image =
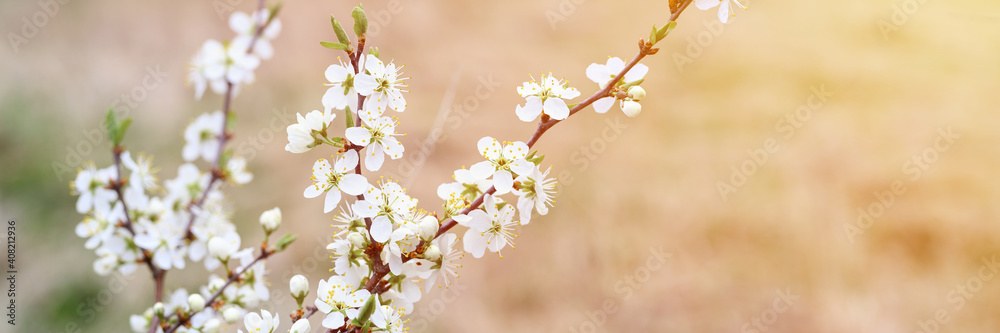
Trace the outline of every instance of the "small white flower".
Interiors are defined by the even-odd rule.
[[[366,147],[365,166],[369,171],[378,171],[383,163],[385,156],[383,155],[388,155],[393,160],[401,158],[405,149],[403,145],[394,137],[398,134],[395,133],[396,122],[393,118],[387,117],[381,117],[377,118],[362,118],[366,126],[359,126],[346,129],[345,133],[345,137],[356,145]]]
[[[246,39],[247,44],[253,38],[259,26],[266,24],[268,19],[271,14],[269,9],[262,9],[254,13],[252,20],[249,14],[241,12],[235,12],[230,16],[229,25],[232,30],[238,34],[233,41]],[[255,43],[253,53],[261,59],[269,59],[273,54],[273,47],[269,41],[277,37],[281,29],[281,22],[278,18],[274,18],[270,24],[262,31],[262,33]]]
[[[499,141],[491,137],[484,137],[478,141],[477,146],[480,153],[487,161],[480,162],[472,166],[472,170],[490,170],[493,174],[493,185],[496,190],[495,194],[500,195],[508,193],[513,189],[513,182],[514,176],[512,172],[518,175],[529,173],[532,171],[535,165],[524,158],[528,155],[529,147],[524,143],[519,141],[507,143],[502,146]],[[483,171],[477,171],[478,174]]]
[[[111,202],[118,200],[117,195],[113,190],[105,188],[113,178],[115,173],[110,168],[98,170],[90,163],[87,167],[79,172],[72,185],[73,189],[79,196],[76,205],[77,213],[86,214],[93,210],[107,212],[111,207]]]
[[[404,216],[408,216],[416,206],[417,200],[407,195],[405,190],[395,182],[383,182],[378,189],[372,185],[364,195],[364,199],[354,202],[354,211],[361,217],[373,218],[370,232],[373,240],[383,243],[390,239],[394,223],[400,223]]]
[[[493,186],[493,182],[489,179],[497,169],[489,163],[477,163],[469,169],[459,169],[454,171],[453,178],[457,182],[441,184],[438,188],[437,193],[440,199],[449,200],[454,195],[465,200],[473,200]]]
[[[516,236],[513,232],[516,224],[513,220],[516,210],[509,204],[505,204],[501,209],[496,208],[498,203],[494,196],[486,195],[482,208],[473,211],[468,214],[470,218],[468,225],[470,229],[465,233],[464,250],[481,259],[487,247],[492,252],[498,253],[502,259],[500,252],[509,242],[513,248],[513,240]]]
[[[265,278],[266,272],[265,261],[257,261],[241,276],[243,279],[243,288],[247,289],[257,300],[265,301],[269,300],[270,295],[267,282]],[[240,259],[240,265],[237,271],[241,270],[254,262],[255,257],[251,248],[247,248],[233,255]]]
[[[302,318],[304,319],[300,319],[293,324],[288,333],[311,333],[311,327],[308,319]]]
[[[139,333],[143,333],[148,332],[151,321],[151,316],[131,315],[129,319],[130,326],[133,332]]]
[[[589,66],[586,71],[587,77],[603,88],[625,68],[626,63],[619,58],[615,57],[610,57],[604,65],[594,63]],[[599,99],[592,104],[596,112],[601,113],[606,113],[614,104],[618,97],[616,94],[620,85],[628,83],[632,83],[643,79],[648,71],[648,67],[642,64],[637,64],[628,71],[619,82],[614,83],[616,88],[611,91],[612,95]],[[644,90],[643,97],[634,97],[634,101],[644,98]],[[632,100],[632,95],[625,99]],[[622,104],[623,111],[625,111],[625,104]]]
[[[168,223],[159,223],[144,229],[146,233],[137,234],[134,239],[135,244],[139,247],[153,253],[152,261],[158,267],[165,270],[175,267],[181,269],[185,268],[185,249],[187,248],[182,246],[182,235],[183,231],[176,225]]]
[[[399,89],[408,87],[402,82],[408,78],[399,78],[401,67],[397,68],[392,62],[387,65],[374,56],[368,55],[364,64],[367,73],[358,74],[355,78],[354,83],[359,94],[369,97],[364,111],[369,115],[361,118],[374,118],[382,115],[387,106],[398,112],[403,112],[407,104],[402,94],[406,90]]]
[[[339,328],[345,324],[347,319],[353,319],[358,315],[359,311],[357,308],[364,305],[365,301],[370,297],[370,293],[364,289],[358,289],[355,285],[347,283],[339,276],[333,276],[326,280],[320,280],[317,292],[317,297],[314,303],[318,310],[327,315],[323,321],[322,326],[331,329],[335,329]]]
[[[155,174],[157,170],[152,167],[151,161],[152,157],[147,159],[144,155],[140,154],[136,160],[133,160],[129,152],[125,151],[121,156],[123,166],[132,172],[129,178],[129,185],[133,188],[140,191],[156,189],[156,179]]]
[[[529,224],[533,209],[537,210],[540,215],[546,215],[548,211],[548,207],[552,206],[554,193],[556,185],[556,179],[552,178],[547,178],[550,171],[551,167],[542,173],[537,166],[532,173],[520,176],[517,180],[521,185],[520,189],[514,191],[518,196],[517,208],[520,213],[520,223],[523,225]]]
[[[318,134],[322,135],[336,115],[328,111],[322,113],[317,110],[313,110],[304,117],[297,112],[297,123],[289,125],[286,129],[289,143],[285,146],[285,150],[294,153],[303,153],[308,151],[320,143],[315,136]]]
[[[225,120],[222,111],[217,111],[210,113],[202,114],[185,129],[184,135],[186,143],[182,151],[182,155],[185,161],[191,162],[200,157],[209,162],[213,162],[217,156],[219,148],[219,138],[222,127]]]
[[[239,250],[241,240],[238,234],[234,233],[228,233],[228,234],[212,237],[208,242],[208,252],[211,257],[223,260],[227,260]]]
[[[93,267],[96,273],[101,276],[105,276],[111,273],[114,269],[118,267],[118,257],[114,254],[109,253],[101,257],[93,263]]]
[[[403,326],[402,315],[400,309],[398,309],[389,305],[384,305],[377,307],[375,313],[372,315],[371,320],[376,326],[382,329],[386,332],[395,333],[403,333],[407,331]]]
[[[695,6],[702,10],[707,10],[719,6],[718,17],[722,23],[727,23],[729,16],[735,17],[735,11],[732,5],[733,3],[737,7],[745,10],[747,7],[742,4],[737,0],[695,0]]]
[[[325,192],[324,214],[332,211],[339,203],[341,199],[340,190],[350,195],[357,195],[361,194],[370,186],[364,176],[352,173],[358,162],[358,156],[356,151],[352,150],[347,150],[344,154],[343,153],[332,168],[326,159],[320,159],[313,165],[313,184],[307,187],[304,192],[305,198],[314,198]]]
[[[432,242],[432,249],[439,251],[438,258],[427,258],[436,264],[421,277],[425,279],[425,288],[432,288],[439,276],[443,280],[441,285],[445,287],[449,287],[451,283],[451,279],[460,277],[456,270],[463,266],[458,264],[458,260],[464,257],[464,252],[454,247],[459,241],[457,235],[451,233],[447,233],[436,239]]]
[[[328,67],[325,72],[325,77],[330,83],[325,84],[328,88],[322,99],[322,103],[327,113],[332,109],[344,110],[346,106],[350,106],[352,110],[357,111],[358,97],[358,93],[354,85],[355,79],[353,66],[340,60],[339,64],[333,64]],[[363,54],[358,60],[361,65],[359,67],[363,68],[365,56]]]
[[[245,159],[241,157],[232,157],[227,161],[226,166],[227,172],[229,176],[228,178],[236,184],[247,184],[253,179],[253,175],[246,170],[246,165],[247,163]]]
[[[225,46],[217,40],[208,40],[202,46],[192,59],[188,77],[188,81],[193,84],[195,92],[195,97],[200,100],[206,88],[210,86],[215,94],[224,94],[226,87],[225,77],[227,60]]]
[[[249,333],[272,333],[279,325],[279,316],[272,316],[272,314],[266,310],[261,310],[260,314],[253,312],[247,314],[244,318],[244,323]]]
[[[516,114],[523,122],[530,122],[535,120],[539,114],[544,113],[554,119],[561,120],[567,118],[570,111],[564,99],[569,100],[577,97],[581,94],[576,88],[568,87],[563,83],[550,74],[546,76],[542,76],[540,83],[534,81],[524,82],[523,85],[517,88],[519,95],[526,98],[526,105],[516,107]]]
[[[604,87],[621,72],[625,68],[626,64],[623,60],[617,57],[610,57],[604,65],[594,63],[588,66],[586,70],[586,76],[591,80],[595,82],[602,88]],[[637,64],[630,69],[624,76],[621,83],[631,83],[643,79],[648,71],[648,66],[641,64]]]
[[[277,229],[280,225],[282,221],[282,215],[279,207],[274,208],[266,211],[261,214],[259,219],[260,223],[267,232],[272,232]]]
[[[297,297],[304,297],[309,291],[309,283],[307,279],[302,275],[294,275],[290,280],[290,293]]]

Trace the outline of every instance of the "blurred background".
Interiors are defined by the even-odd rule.
[[[409,320],[413,332],[1000,332],[1000,280],[991,259],[1000,252],[1000,177],[996,177],[1000,95],[1000,3],[991,0],[806,1],[755,1],[724,26],[717,23],[716,11],[687,10],[657,56],[649,56],[642,115],[630,120],[617,107],[602,116],[588,109],[552,129],[538,144],[561,181],[555,209],[520,229],[516,248],[477,261],[467,255],[455,286],[426,294]],[[95,256],[72,231],[80,219],[68,186],[82,160],[109,165],[108,143],[93,136],[106,109],[116,104],[135,119],[126,146],[154,155],[161,180],[175,177],[184,127],[199,114],[220,109],[221,97],[209,93],[198,102],[185,82],[189,60],[205,40],[232,38],[226,19],[230,10],[253,11],[256,1],[229,0],[129,2],[100,0],[83,2],[3,1],[0,11],[7,43],[0,51],[0,215],[17,223],[18,266],[17,332],[127,332],[128,316],[150,306],[152,286],[146,270],[121,278],[96,276],[91,266]],[[486,134],[505,140],[527,140],[535,127],[514,117],[517,85],[542,72],[564,77],[588,96],[598,87],[585,77],[585,67],[613,55],[628,60],[636,53],[636,41],[669,17],[666,1],[528,0],[502,1],[396,0],[365,3],[372,25],[369,40],[410,75],[407,111],[399,115],[407,157],[383,167],[383,174],[404,183],[427,210],[440,210],[434,189],[458,167],[479,161],[474,142]],[[238,119],[233,147],[242,147],[256,178],[251,184],[227,190],[246,244],[262,237],[256,218],[263,210],[280,205],[285,216],[283,229],[301,235],[290,251],[268,262],[275,298],[263,307],[287,314],[294,304],[286,293],[289,276],[306,273],[314,287],[332,265],[324,248],[332,231],[321,201],[302,198],[316,154],[293,155],[284,151],[284,129],[297,113],[321,108],[325,68],[340,54],[319,46],[319,40],[333,40],[328,14],[348,23],[353,1],[285,1],[275,55],[257,71],[257,81],[234,100]],[[167,289],[205,284],[206,271],[197,263],[167,276]],[[438,117],[445,119],[442,139],[428,139]]]

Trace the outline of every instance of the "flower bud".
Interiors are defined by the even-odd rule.
[[[291,278],[290,283],[290,291],[293,297],[298,298],[303,297],[308,294],[309,290],[309,283],[307,279],[302,275],[296,275]]]
[[[360,233],[356,232],[351,232],[347,237],[351,244],[355,246],[357,248],[363,248],[366,240],[366,237]]]
[[[202,327],[201,332],[204,333],[218,333],[219,331],[220,325],[220,321],[219,320],[215,318],[210,318],[212,319],[207,320]]]
[[[646,97],[646,93],[644,89],[642,87],[638,86],[633,86],[628,90],[628,94],[631,99],[636,100],[641,100],[645,98]]]
[[[197,313],[204,309],[206,300],[199,294],[192,294],[188,297],[187,301],[191,311]]]
[[[236,251],[231,241],[226,239],[222,237],[217,236],[210,239],[208,243],[208,251],[211,256],[219,259],[225,261]]]
[[[641,105],[639,102],[628,100],[622,102],[622,109],[628,117],[636,117],[641,111]]]
[[[240,319],[241,315],[240,310],[236,307],[230,307],[223,311],[223,317],[226,321],[230,323],[234,323],[238,320]]]
[[[217,292],[224,286],[226,281],[222,279],[217,277],[213,277],[209,282],[208,286],[208,290],[213,293]]]
[[[282,220],[281,212],[279,208],[275,207],[262,213],[260,217],[260,223],[263,227],[266,233],[270,233],[277,229],[280,225]]]
[[[439,247],[436,245],[431,244],[424,253],[424,258],[430,261],[434,262],[438,261],[441,257],[441,253]]]
[[[157,316],[162,318],[164,314],[164,304],[161,302],[156,302],[153,307],[153,311]]]
[[[437,219],[433,216],[426,216],[418,223],[419,237],[425,240],[432,240],[436,236],[439,226]]]
[[[293,324],[289,332],[292,333],[307,333],[311,331],[311,327],[309,321],[306,318],[300,319]]]

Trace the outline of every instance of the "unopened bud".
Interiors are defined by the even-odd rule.
[[[638,86],[632,86],[628,91],[628,93],[629,97],[635,100],[641,100],[645,98],[646,97],[646,93],[644,89],[642,87]]]
[[[205,299],[199,294],[192,294],[188,297],[187,301],[191,311],[197,313],[204,309],[205,305]]]
[[[240,311],[238,308],[234,307],[228,307],[223,313],[223,317],[226,321],[230,323],[234,323],[238,320],[240,319],[241,315]]]
[[[363,248],[366,240],[366,237],[360,233],[356,232],[351,232],[347,237],[351,244],[355,246],[357,248]]]
[[[290,291],[293,296],[297,298],[305,296],[309,291],[309,283],[307,279],[302,275],[294,275],[290,280]]]
[[[440,250],[438,246],[431,244],[424,253],[424,258],[430,261],[435,262],[441,258],[441,254]]]
[[[627,100],[622,102],[622,109],[628,117],[636,117],[641,111],[641,105],[639,102]]]
[[[282,217],[281,212],[279,208],[275,207],[262,213],[260,217],[260,223],[263,227],[266,233],[270,233],[276,230],[280,225],[282,221]]]

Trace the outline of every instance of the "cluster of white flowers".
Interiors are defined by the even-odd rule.
[[[253,179],[245,159],[224,151],[227,115],[223,110],[199,115],[184,131],[185,144],[181,155],[186,163],[178,167],[176,177],[159,184],[151,159],[143,155],[135,156],[114,141],[115,164],[100,170],[91,164],[79,171],[70,188],[78,195],[76,209],[85,217],[76,227],[76,234],[86,239],[85,248],[94,250],[98,257],[93,269],[102,276],[117,270],[123,274],[130,274],[140,266],[148,265],[154,276],[162,276],[169,271],[183,269],[191,262],[201,262],[207,270],[225,269],[221,277],[213,275],[197,294],[181,288],[170,292],[167,300],[155,304],[140,314],[131,316],[130,325],[135,332],[149,332],[154,322],[175,325],[175,332],[218,332],[222,323],[235,321],[270,296],[264,260],[258,260],[253,246],[241,249],[241,237],[232,221],[221,183],[246,184]],[[280,31],[280,23],[267,8],[250,15],[238,12],[230,16],[230,27],[238,34],[228,43],[211,40],[205,43],[194,58],[189,78],[194,85],[196,97],[200,98],[207,85],[220,94],[253,81],[253,72],[262,59],[269,59],[274,53],[269,41]],[[281,224],[281,212],[276,208],[261,214],[260,222],[267,235]],[[200,163],[207,163],[207,169],[198,168]],[[206,301],[212,301],[214,306],[206,307]],[[183,317],[187,324],[177,323]],[[162,332],[162,324],[156,330]]]
[[[375,51],[364,54],[347,46],[350,62],[339,60],[325,70],[328,89],[321,100],[325,111],[312,111],[288,127],[287,152],[302,153],[327,145],[337,154],[330,159],[320,158],[313,164],[310,183],[304,190],[303,197],[314,198],[324,194],[323,213],[335,212],[335,238],[327,247],[333,254],[333,275],[317,283],[314,306],[323,316],[322,327],[339,332],[365,326],[377,331],[404,332],[407,314],[413,311],[413,305],[433,286],[448,286],[458,274],[459,260],[466,251],[479,259],[487,250],[498,253],[508,245],[512,247],[516,228],[529,222],[533,211],[545,215],[552,204],[556,183],[547,170],[538,168],[543,159],[522,142],[502,143],[491,137],[481,138],[477,149],[484,159],[470,168],[455,170],[455,181],[439,185],[438,194],[445,201],[442,214],[429,213],[399,184],[391,180],[370,181],[362,172],[380,170],[387,157],[393,160],[401,158],[406,151],[397,134],[398,118],[384,114],[389,110],[403,112],[406,108],[405,79],[394,62],[384,62]],[[548,75],[541,84],[518,90],[528,98],[528,105],[516,112],[521,119],[534,119],[543,112],[553,118],[566,119],[569,109],[563,99],[578,97],[580,93]],[[293,298],[304,298],[302,277],[294,277],[290,282]],[[335,133],[331,124],[336,115],[335,110],[341,110],[349,126]],[[459,246],[460,240],[445,224],[466,226],[464,246]],[[502,198],[509,194],[510,204]]]
[[[207,88],[220,95],[226,93],[228,86],[232,85],[234,95],[238,92],[241,85],[253,83],[255,79],[254,72],[262,60],[270,59],[273,54],[273,49],[270,43],[281,31],[281,22],[273,17],[273,11],[266,9],[261,9],[251,15],[241,12],[236,12],[230,16],[229,26],[237,35],[231,41],[225,42],[214,40],[207,40],[192,59],[188,79],[194,86],[196,99],[200,99]],[[258,36],[258,31],[261,27],[264,28]]]
[[[443,202],[440,213],[427,212],[394,180],[369,181],[363,171],[378,172],[387,159],[401,159],[406,149],[398,138],[399,119],[385,113],[406,111],[407,77],[402,76],[402,66],[381,60],[377,48],[364,52],[368,21],[360,4],[352,13],[358,43],[352,43],[337,19],[330,20],[340,43],[322,42],[323,47],[346,52],[349,61],[339,60],[325,69],[326,91],[321,100],[324,109],[297,115],[297,122],[287,127],[287,152],[300,154],[325,145],[335,151],[331,159],[320,158],[312,165],[311,182],[302,193],[307,199],[324,195],[323,213],[336,211],[334,239],[327,247],[333,260],[332,275],[317,282],[315,299],[307,312],[302,308],[311,283],[299,274],[289,281],[289,291],[298,304],[289,333],[310,332],[309,314],[320,312],[324,329],[339,332],[404,332],[414,304],[433,286],[448,287],[458,275],[459,261],[466,252],[477,258],[514,247],[518,229],[530,222],[534,213],[545,216],[554,202],[556,180],[550,176],[551,168],[541,168],[544,157],[531,147],[549,127],[589,106],[604,114],[617,103],[629,118],[639,115],[646,92],[640,85],[649,69],[637,61],[658,50],[652,47],[676,25],[675,21],[653,31],[649,41],[640,41],[641,54],[629,63],[612,56],[603,64],[590,64],[584,74],[598,85],[598,92],[583,102],[572,103],[582,93],[549,73],[516,88],[525,102],[514,109],[516,117],[525,122],[540,121],[537,133],[529,142],[502,142],[487,135],[475,144],[482,160],[454,171],[453,181],[438,185],[437,194]],[[207,40],[194,57],[188,77],[199,100],[207,88],[225,97],[227,109],[199,115],[184,131],[183,160],[176,177],[159,184],[150,158],[133,156],[118,143],[125,128],[109,115],[109,137],[114,137],[115,164],[104,169],[88,165],[70,185],[79,197],[75,208],[85,216],[75,231],[98,256],[93,269],[103,276],[116,270],[126,275],[147,264],[161,289],[163,274],[200,260],[209,271],[223,267],[224,275],[210,275],[208,282],[194,293],[182,288],[170,292],[168,298],[129,318],[134,332],[219,332],[220,326],[241,321],[249,333],[276,333],[281,317],[264,310],[252,311],[270,297],[264,258],[282,249],[295,238],[286,236],[269,249],[267,239],[283,222],[278,207],[261,213],[259,221],[266,235],[258,257],[254,247],[241,249],[241,238],[231,220],[219,182],[245,184],[253,179],[245,160],[226,151],[229,100],[244,85],[254,82],[254,70],[274,53],[270,42],[282,29],[273,9],[262,9],[252,14],[234,13],[228,23],[237,35],[229,42]],[[719,19],[725,23],[735,7],[746,8],[736,0],[694,0],[696,7],[705,10],[719,6]],[[346,126],[341,130],[332,129],[338,113],[344,114]],[[450,230],[457,225],[465,227],[463,237]],[[679,0],[670,1],[671,11],[680,10]],[[195,163],[210,163],[208,172]]]

